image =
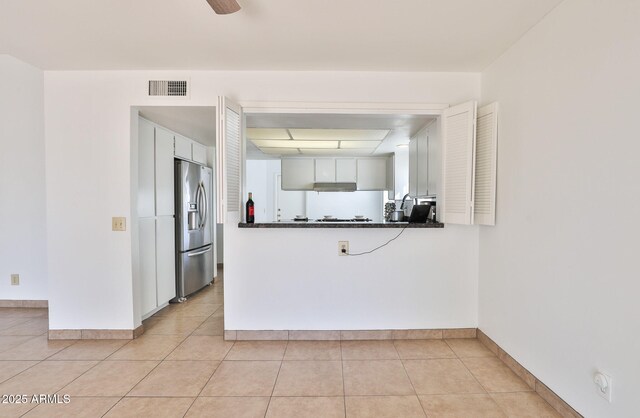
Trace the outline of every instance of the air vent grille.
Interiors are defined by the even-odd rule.
[[[149,96],[180,96],[185,97],[188,93],[188,82],[185,80],[149,80]]]

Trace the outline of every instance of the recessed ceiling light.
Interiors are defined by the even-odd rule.
[[[390,131],[385,129],[288,129],[292,137],[297,140],[333,140],[375,140],[380,141],[384,139]]]
[[[300,154],[299,150],[296,148],[259,148],[261,152],[271,155],[295,155]]]
[[[262,140],[289,140],[290,138],[288,133],[286,129],[259,128],[246,128],[246,134],[247,138],[251,139]]]
[[[310,148],[333,149],[337,149],[339,142],[337,141],[306,141],[284,140],[251,140],[257,147],[262,148],[266,147],[269,148]]]
[[[312,155],[335,156],[354,156],[369,155],[373,153],[374,149],[301,149],[300,152],[305,155]]]
[[[343,149],[354,149],[365,148],[374,149],[382,142],[380,141],[341,141],[340,144],[340,148]]]

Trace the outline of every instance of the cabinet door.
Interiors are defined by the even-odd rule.
[[[179,158],[190,160],[192,160],[192,154],[191,141],[184,137],[178,136],[180,135],[175,135],[175,140],[174,155]]]
[[[193,161],[194,161],[201,164],[206,165],[207,161],[207,151],[205,146],[195,142],[193,142],[192,145],[192,153]]]
[[[357,178],[357,173],[356,160],[352,158],[350,159],[336,159],[336,182],[356,182]]]
[[[151,217],[155,215],[154,186],[154,126],[150,123],[143,119],[139,119],[138,148],[138,217]]]
[[[368,191],[386,190],[387,186],[387,162],[386,158],[362,158],[357,160],[357,189],[360,190]]]
[[[141,309],[143,316],[154,310],[157,306],[156,265],[156,239],[155,218],[141,218],[139,221],[139,250],[141,294]]]
[[[315,179],[315,170],[314,159],[308,158],[289,158],[281,160],[281,184],[282,190],[313,190],[313,187]]]
[[[173,216],[157,217],[156,224],[156,249],[157,271],[156,277],[157,291],[157,302],[158,306],[166,303],[176,296],[175,263],[175,229]]]
[[[157,128],[156,130],[155,153],[155,194],[156,210],[155,215],[162,216],[174,215],[174,167],[173,144],[174,136],[170,132]]]
[[[408,193],[412,196],[417,196],[418,184],[418,140],[417,136],[415,136],[410,139],[409,148],[409,188]]]
[[[423,129],[417,136],[417,185],[416,196],[423,197],[429,195],[428,186],[428,156],[429,138],[427,129]]]
[[[315,160],[315,182],[336,182],[336,163],[334,159],[326,158],[319,158]]]

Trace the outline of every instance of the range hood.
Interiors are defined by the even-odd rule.
[[[317,192],[353,192],[357,190],[357,186],[355,182],[318,182],[314,184],[313,190]]]

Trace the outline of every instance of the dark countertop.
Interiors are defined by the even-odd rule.
[[[361,228],[363,229],[372,228],[443,228],[445,224],[437,222],[418,223],[398,222],[314,222],[316,221],[307,222],[287,221],[285,222],[253,223],[254,224],[241,223],[237,224],[239,228]]]

